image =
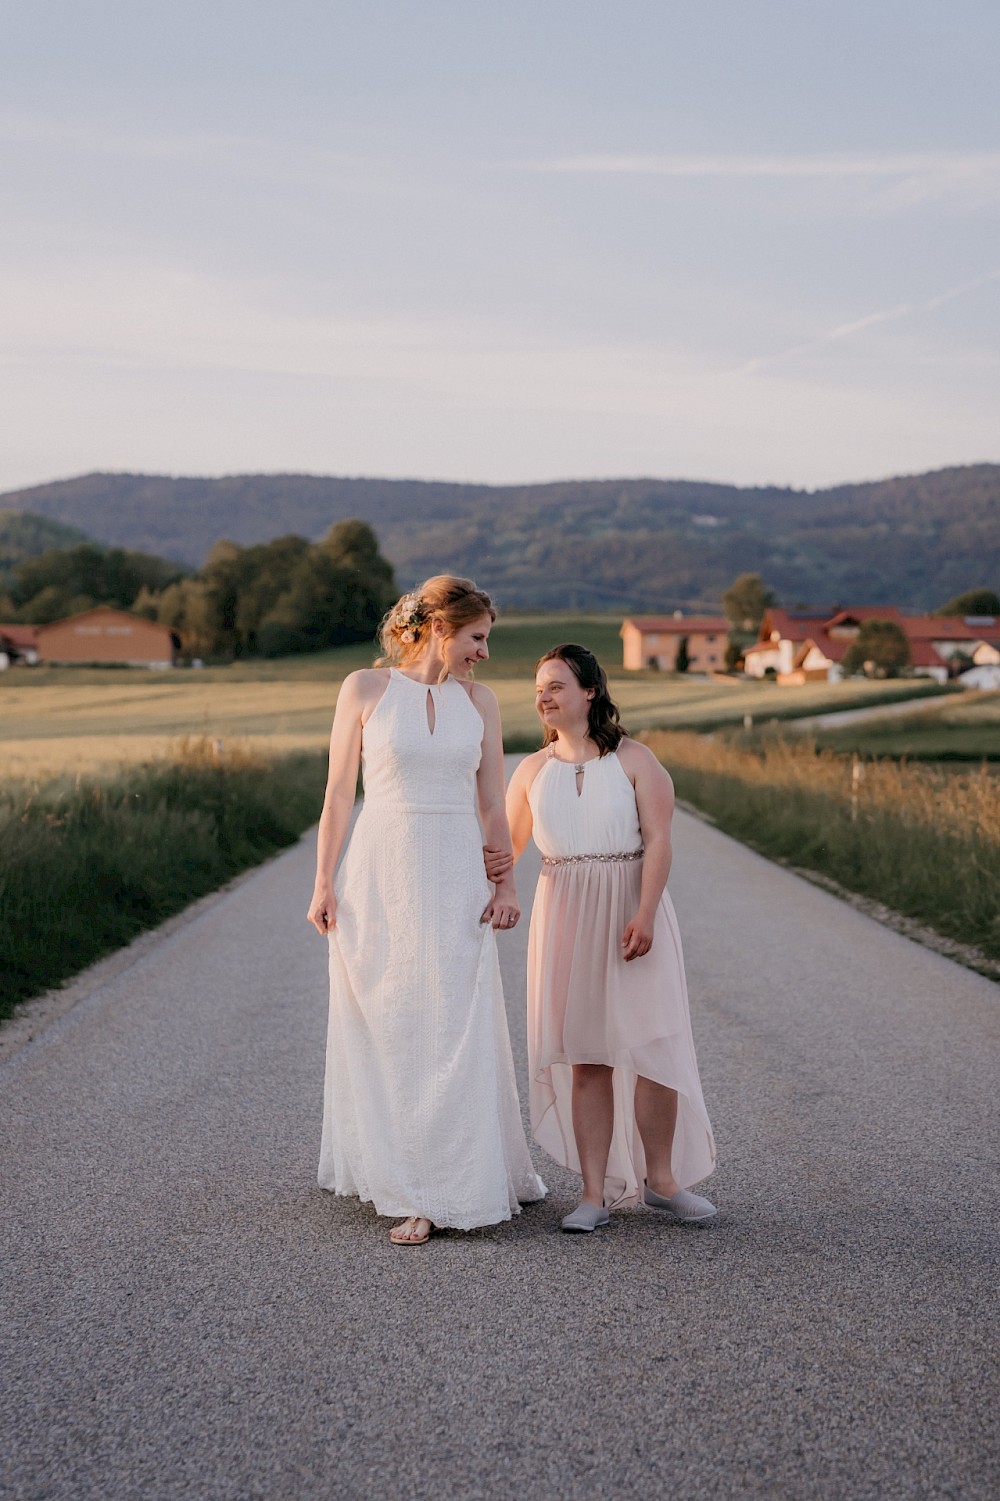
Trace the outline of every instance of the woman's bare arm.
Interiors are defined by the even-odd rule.
[[[513,773],[506,797],[506,813],[513,844],[513,853],[485,847],[484,852],[488,879],[494,881],[511,869],[522,854],[531,836],[533,820],[527,794],[540,766],[542,758],[540,753],[536,753],[519,762]]]
[[[313,895],[307,916],[321,934],[327,933],[336,923],[336,903],[333,890],[334,874],[348,831],[356,797],[361,748],[363,719],[377,699],[378,685],[368,680],[376,677],[374,671],[351,673],[343,683],[338,697],[331,734],[328,779],[318,832],[316,877]]]
[[[505,809],[505,784],[502,734],[499,707],[492,691],[479,683],[472,686],[471,696],[484,721],[482,755],[477,775],[477,796],[480,819],[487,848],[502,852],[511,852],[511,839]],[[520,915],[512,868],[496,881],[493,899],[484,912],[481,920],[492,922],[494,928],[509,928],[515,925]]]
[[[674,789],[670,777],[648,748],[630,740],[621,742],[618,753],[624,767],[633,783],[644,850],[639,906],[625,930],[622,940],[624,959],[630,961],[648,953],[652,945],[655,914],[669,876],[672,858],[670,828],[674,804]]]
[[[515,861],[521,857],[532,835],[533,817],[528,795],[541,761],[541,753],[535,753],[521,761],[514,771],[507,793],[506,806],[507,818],[511,834]]]

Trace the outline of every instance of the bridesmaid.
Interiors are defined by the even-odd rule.
[[[565,1231],[588,1232],[609,1223],[608,1209],[636,1200],[684,1224],[709,1220],[717,1213],[711,1201],[688,1190],[715,1170],[715,1144],[702,1093],[690,1024],[682,951],[673,906],[665,888],[671,865],[670,827],[674,795],[670,778],[649,750],[626,736],[596,656],[580,645],[566,644],[545,653],[536,668],[536,704],[544,729],[543,748],[519,763],[508,790],[507,809],[516,861],[532,835],[544,860],[531,918],[528,967],[529,1111],[535,1139],[556,1161],[583,1176],[580,1206],[561,1221]],[[511,858],[489,851],[486,866],[491,876],[500,877]]]

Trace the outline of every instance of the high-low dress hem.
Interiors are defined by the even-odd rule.
[[[627,963],[622,956],[621,938],[640,901],[642,859],[614,860],[613,854],[633,854],[642,846],[634,790],[616,753],[586,764],[578,794],[573,766],[549,756],[530,787],[534,838],[543,854],[560,863],[543,864],[530,923],[528,981],[530,1114],[534,1138],[553,1159],[578,1174],[581,1170],[572,1124],[572,1064],[599,1064],[613,1069],[614,1127],[605,1188],[609,1208],[638,1200],[645,1175],[645,1158],[633,1111],[635,1082],[641,1076],[678,1092],[678,1108],[672,1155],[673,1175],[685,1189],[703,1181],[715,1170],[715,1144],[702,1093],[691,1027],[682,948],[672,901],[665,891],[657,908],[651,952]],[[603,856],[595,861],[578,858],[586,854]]]

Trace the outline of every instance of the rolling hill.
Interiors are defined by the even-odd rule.
[[[7,585],[15,568],[26,558],[37,555],[51,548],[64,548],[91,540],[82,531],[42,515],[27,513],[23,511],[0,509],[0,589]]]
[[[373,524],[403,586],[442,568],[473,575],[509,606],[644,610],[716,608],[721,591],[740,571],[759,571],[784,603],[850,601],[932,608],[963,589],[1000,582],[1000,465],[978,465],[816,491],[649,479],[572,481],[524,487],[286,475],[250,475],[211,479],[97,473],[0,496],[0,505],[81,529],[100,542],[160,554],[197,567],[220,536],[246,544],[293,532],[315,540],[336,520],[357,516]]]

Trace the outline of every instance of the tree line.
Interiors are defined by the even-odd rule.
[[[7,596],[0,596],[0,617],[12,623],[44,624],[99,605],[111,605],[151,619],[177,632],[187,657],[231,659],[242,656],[278,656],[374,639],[381,618],[397,595],[393,566],[382,556],[374,530],[364,521],[348,520],[335,524],[318,543],[292,535],[245,548],[227,540],[216,543],[201,569],[192,573],[153,555],[85,544],[65,549],[52,549],[18,566]]]
[[[169,627],[179,635],[186,656],[227,660],[243,656],[276,656],[373,640],[382,617],[398,593],[393,567],[381,552],[376,534],[368,523],[355,519],[335,523],[318,543],[293,534],[252,546],[217,541],[201,569],[192,573],[157,555],[87,544],[53,548],[19,562],[7,593],[0,593],[0,622],[44,624],[102,604],[125,609]],[[725,663],[731,671],[740,664],[743,651],[756,637],[765,612],[777,600],[758,573],[741,573],[722,594],[723,610],[731,625]],[[909,645],[905,634],[892,622],[868,621],[844,659],[843,670],[895,675],[909,666]],[[957,595],[933,612],[942,616],[1000,616],[1000,596],[983,587]],[[681,638],[675,670],[684,671],[689,664],[686,638]]]

